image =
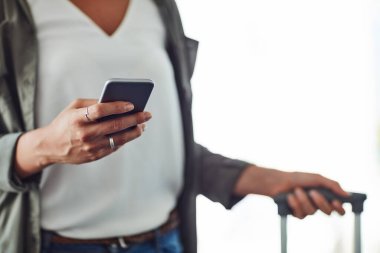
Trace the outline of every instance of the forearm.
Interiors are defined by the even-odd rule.
[[[15,159],[14,164],[15,164],[14,168],[18,176],[22,179],[33,175],[40,172],[51,163],[48,158],[48,148],[45,144],[46,136],[46,128],[40,128],[35,130],[24,133],[19,139],[17,143],[16,150]]]

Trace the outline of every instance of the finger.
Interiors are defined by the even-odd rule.
[[[300,204],[303,211],[305,215],[310,215],[314,214],[317,210],[312,203],[309,198],[305,191],[300,188],[296,188],[295,191],[295,196]]]
[[[341,202],[337,200],[333,200],[332,203],[333,209],[341,215],[344,215],[345,213],[345,211],[343,207]]]
[[[287,198],[288,202],[289,205],[293,212],[293,215],[298,218],[301,219],[303,219],[305,216],[305,214],[304,214],[300,204],[296,198],[293,194],[289,194]]]
[[[118,114],[120,114],[132,111],[134,107],[132,103],[126,102],[116,101],[118,102],[100,103],[92,104],[92,105],[81,108],[79,114],[82,119],[84,114],[85,115],[93,121],[100,119],[107,116]]]
[[[95,99],[85,99],[79,98],[81,99],[77,99],[70,103],[69,108],[73,108],[76,109],[85,107],[93,105],[97,103],[97,100]]]
[[[145,124],[140,124],[133,128],[132,130],[128,131],[113,135],[117,146],[121,146],[127,143],[136,139],[142,135],[145,130]]]
[[[292,184],[293,186],[314,187],[324,187],[341,196],[348,197],[350,194],[343,190],[339,183],[333,180],[331,180],[319,174],[308,173],[294,172],[293,175],[292,180]]]
[[[116,148],[112,150],[110,142],[110,136],[105,136],[101,139],[97,141],[94,142],[97,143],[97,150],[101,150],[102,149],[114,151],[116,150],[128,142],[129,142],[141,136],[144,131],[145,127],[145,124],[141,124],[132,129],[127,131],[114,134],[112,136],[115,147]]]
[[[146,122],[151,119],[152,115],[148,112],[140,112],[142,113],[137,113],[135,114],[106,121],[96,124],[91,125],[88,127],[89,131],[94,133],[94,135],[101,136],[113,134],[127,129],[137,125],[142,124]]]
[[[314,190],[311,190],[309,193],[310,196],[316,207],[317,207],[322,211],[327,214],[330,215],[332,211],[332,207],[330,204],[321,194]]]
[[[151,118],[151,114],[148,112],[144,112],[142,113],[138,113],[118,118],[101,122],[97,122],[90,124],[84,125],[80,130],[75,133],[78,140],[84,143],[92,142],[102,140],[105,136],[117,133],[127,129],[129,130],[129,131],[133,129],[128,129],[133,127],[139,124],[141,124],[147,121]]]

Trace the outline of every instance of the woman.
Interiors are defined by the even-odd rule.
[[[316,192],[311,192],[309,198],[301,188],[305,186],[324,186],[341,195],[347,195],[337,183],[318,175],[303,173],[289,173],[260,167],[214,154],[194,142],[192,130],[190,81],[195,61],[197,43],[184,36],[178,11],[173,0],[74,0],[70,1],[32,0],[0,0],[0,51],[0,110],[0,148],[2,152],[0,167],[0,252],[196,252],[195,197],[200,193],[230,209],[240,198],[251,193],[273,196],[281,192],[295,190],[287,199],[296,217],[302,218],[315,212],[317,208],[329,214],[335,210],[343,215],[342,205],[336,201],[329,203]],[[104,82],[113,77],[148,78],[155,80],[155,89],[147,107],[149,111],[103,122],[96,120],[105,116],[130,111],[134,105],[123,102],[98,104],[97,99]],[[119,132],[132,126],[137,126],[126,132]],[[150,127],[144,132],[146,123]]]

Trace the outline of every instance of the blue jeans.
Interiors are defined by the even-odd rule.
[[[130,245],[125,249],[117,245],[113,245],[87,244],[62,244],[52,243],[50,240],[52,234],[49,232],[42,232],[42,253],[181,253],[183,252],[178,229],[175,229],[165,234],[160,234],[157,231],[155,239],[151,241],[138,244],[134,244]]]

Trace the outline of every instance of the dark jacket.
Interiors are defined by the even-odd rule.
[[[14,154],[18,138],[22,133],[35,128],[35,97],[37,86],[38,51],[38,43],[33,18],[26,0],[0,0],[0,151],[0,253],[40,253],[40,206],[39,185],[40,175],[36,175],[21,182],[14,173]],[[155,0],[167,30],[167,51],[170,57],[174,69],[183,122],[186,154],[185,159],[184,189],[178,201],[178,205],[181,221],[180,228],[182,241],[184,245],[185,253],[196,252],[196,195],[202,194],[214,201],[222,203],[225,207],[229,208],[236,202],[232,192],[237,179],[242,171],[248,164],[242,161],[229,159],[211,152],[194,142],[191,109],[192,95],[190,81],[193,72],[198,44],[197,42],[185,37],[177,7],[174,0]]]

